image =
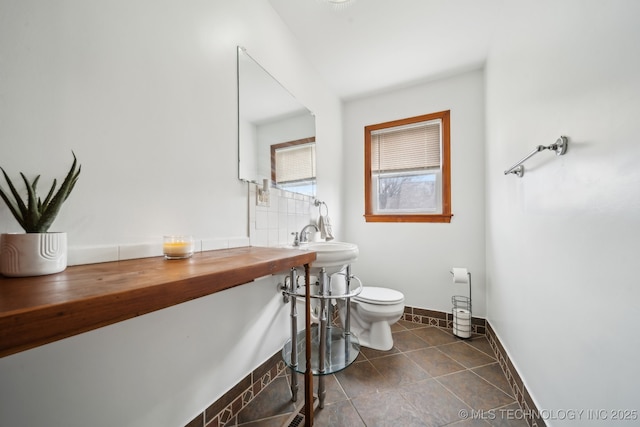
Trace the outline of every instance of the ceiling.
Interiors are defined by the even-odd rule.
[[[495,26],[499,24],[498,6],[501,0],[354,0],[347,7],[337,8],[321,0],[269,0],[273,7],[298,40],[308,59],[326,82],[340,98],[347,100],[370,94],[438,78],[481,67],[486,59]]]

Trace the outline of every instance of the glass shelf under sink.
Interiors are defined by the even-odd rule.
[[[327,338],[324,368],[324,372],[320,372],[319,367],[319,330],[318,325],[312,325],[311,332],[311,340],[312,344],[311,357],[311,369],[313,375],[326,375],[334,373],[346,368],[358,357],[360,347],[358,338],[353,334],[345,334],[343,329],[335,326],[327,327]],[[293,367],[291,363],[291,339],[287,340],[282,351],[282,355],[285,362],[288,366],[294,368],[296,372],[305,373],[306,369],[305,351],[306,331],[304,330],[297,334],[297,366]]]

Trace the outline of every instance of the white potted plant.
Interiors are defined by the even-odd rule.
[[[24,174],[20,173],[26,187],[26,199],[22,197],[4,169],[0,167],[8,186],[9,192],[0,187],[0,195],[19,224],[24,229],[25,233],[3,233],[0,237],[0,273],[6,276],[15,277],[36,276],[57,273],[66,269],[67,263],[67,235],[63,232],[47,232],[77,182],[81,169],[77,162],[76,155],[72,152],[74,158],[73,163],[62,184],[56,192],[57,181],[54,179],[50,189],[43,201],[37,194],[37,186],[40,174],[30,182]]]

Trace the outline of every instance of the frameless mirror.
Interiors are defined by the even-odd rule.
[[[238,47],[237,60],[238,64],[238,132],[239,180],[261,183],[268,178],[272,186],[294,192],[315,196],[316,180],[315,141],[315,119],[312,113],[292,96],[289,92],[251,57],[244,48]]]

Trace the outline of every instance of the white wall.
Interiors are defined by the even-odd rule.
[[[248,240],[248,186],[238,181],[237,156],[236,45],[242,45],[317,116],[318,157],[335,158],[341,140],[341,105],[318,80],[293,38],[266,0],[204,1],[134,1],[60,0],[53,2],[0,0],[0,163],[12,177],[20,171],[43,174],[40,186],[67,172],[73,149],[82,164],[81,178],[51,230],[67,230],[71,248],[101,256],[101,249],[159,243],[164,233],[191,233],[211,248]],[[182,426],[280,348],[288,333],[287,314],[272,278],[0,359],[0,424],[15,426],[51,425],[56,426]],[[319,165],[318,194],[339,209],[339,178],[330,173],[332,165]],[[4,206],[0,208],[0,232],[21,231]]]
[[[452,286],[451,267],[466,267],[472,272],[474,315],[485,317],[484,200],[484,74],[478,70],[460,75],[349,102],[344,105],[345,177],[343,194],[345,206],[344,215],[344,230],[336,238],[359,244],[360,257],[353,266],[354,272],[367,284],[397,289],[405,293],[405,305],[443,311],[451,311],[451,296],[455,294],[468,295],[468,288]],[[451,109],[452,221],[448,224],[422,223],[366,223],[364,217],[364,126],[424,114]]]
[[[640,313],[637,261],[640,232],[640,120],[640,52],[638,48],[640,4],[635,1],[588,2],[577,0],[503,3],[505,16],[513,16],[514,7],[523,19],[503,22],[496,35],[496,42],[487,62],[487,271],[488,317],[541,410],[585,409],[619,409],[638,410],[640,345],[635,331]],[[551,144],[562,134],[570,138],[569,150],[562,158],[548,152],[540,153],[526,163],[525,177],[503,176],[503,171],[538,145]],[[548,420],[549,425],[589,425],[585,418],[574,421]],[[609,412],[609,420],[592,424],[615,425]]]

